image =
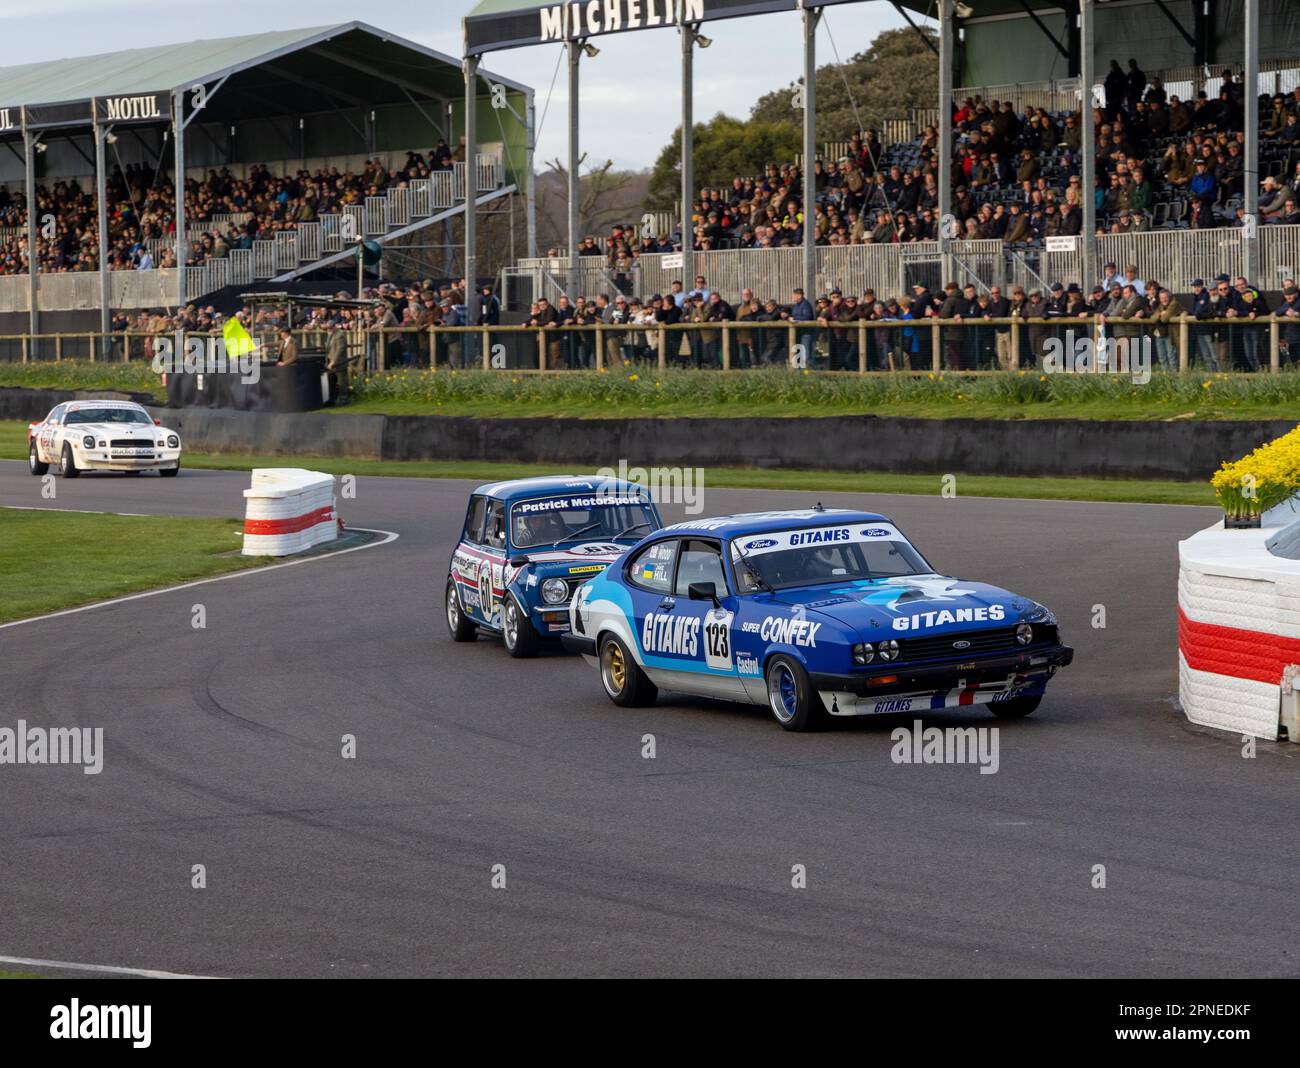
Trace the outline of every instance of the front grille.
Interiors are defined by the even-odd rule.
[[[114,449],[131,448],[142,448],[151,449],[155,446],[152,441],[140,439],[114,439],[109,441],[109,446]]]
[[[940,636],[900,639],[900,660],[908,661],[945,658],[950,659],[963,659],[971,656],[1002,652],[1015,652],[1029,647],[1017,644],[1015,637],[1015,627],[1003,627],[992,629],[953,633]],[[1057,627],[1044,624],[1035,624],[1033,645],[1056,640]],[[970,643],[964,648],[954,648],[954,642],[963,641]]]

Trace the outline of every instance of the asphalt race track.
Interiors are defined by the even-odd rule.
[[[1255,759],[1243,759],[1240,739],[1190,727],[1176,709],[1176,540],[1214,521],[1210,508],[706,490],[706,514],[825,502],[876,508],[896,518],[938,569],[1006,585],[1053,606],[1077,655],[1031,719],[1001,724],[1000,768],[892,764],[890,732],[912,716],[852,721],[809,736],[783,733],[765,710],[666,695],[655,709],[619,710],[604,697],[593,669],[563,653],[514,662],[494,639],[457,647],[447,637],[440,598],[469,483],[364,477],[341,511],[348,524],[398,532],[399,540],[358,552],[0,630],[0,724],[104,727],[104,773],[91,777],[72,767],[0,767],[1,955],[220,976],[615,975],[1134,976],[1300,976],[1300,949],[1287,927],[1299,880],[1293,827],[1300,746],[1259,742]],[[0,504],[191,515],[240,515],[247,474],[183,471],[179,479],[92,477],[58,483],[58,502],[43,502],[23,463],[0,463]],[[931,715],[927,723],[993,725],[977,710]],[[191,629],[191,605],[206,605],[207,630]],[[342,735],[356,735],[357,759],[340,758]],[[791,888],[792,865],[807,865],[807,889]],[[657,759],[641,759],[644,734],[656,736]],[[206,866],[206,889],[190,888],[193,865]],[[507,888],[491,888],[492,866],[505,865]],[[1090,626],[1096,604],[1106,606],[1106,629]],[[1106,865],[1106,888],[1091,887],[1096,864]]]

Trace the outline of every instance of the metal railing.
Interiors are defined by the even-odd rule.
[[[781,320],[702,323],[608,323],[578,326],[354,327],[347,330],[352,358],[373,374],[404,367],[496,370],[522,373],[649,368],[730,371],[777,367],[810,372],[873,373],[1020,372],[1094,374],[1278,372],[1284,368],[1300,370],[1300,319],[1268,316],[1253,320],[1198,320],[1183,315],[1169,320],[1076,318],[898,319],[822,323]],[[0,363],[74,360],[125,362],[153,359],[155,340],[173,333],[131,332],[0,336]],[[323,351],[330,331],[308,328],[294,331],[304,351]],[[276,351],[274,330],[253,329],[267,360]]]

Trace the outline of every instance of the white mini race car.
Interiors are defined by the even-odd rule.
[[[164,428],[140,404],[105,399],[59,403],[41,422],[29,424],[29,469],[33,476],[44,476],[52,465],[61,477],[71,478],[86,470],[133,472],[156,469],[161,476],[176,476],[180,468],[181,442],[175,431]]]

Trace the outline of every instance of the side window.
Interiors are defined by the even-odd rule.
[[[479,495],[471,498],[462,535],[463,539],[472,543],[478,544],[482,542],[482,534],[486,500]]]
[[[675,538],[651,544],[641,551],[628,565],[627,574],[632,582],[641,588],[661,593],[670,593],[673,587],[673,574],[679,543]]]
[[[702,582],[713,582],[719,595],[726,593],[726,583],[719,546],[708,542],[695,540],[685,542],[677,569],[676,586],[676,596],[688,597],[690,584]]]
[[[484,541],[490,548],[504,549],[506,544],[505,511],[503,502],[494,500],[488,503]]]
[[[61,425],[65,409],[63,405],[58,405],[50,414],[48,421],[51,425]]]

